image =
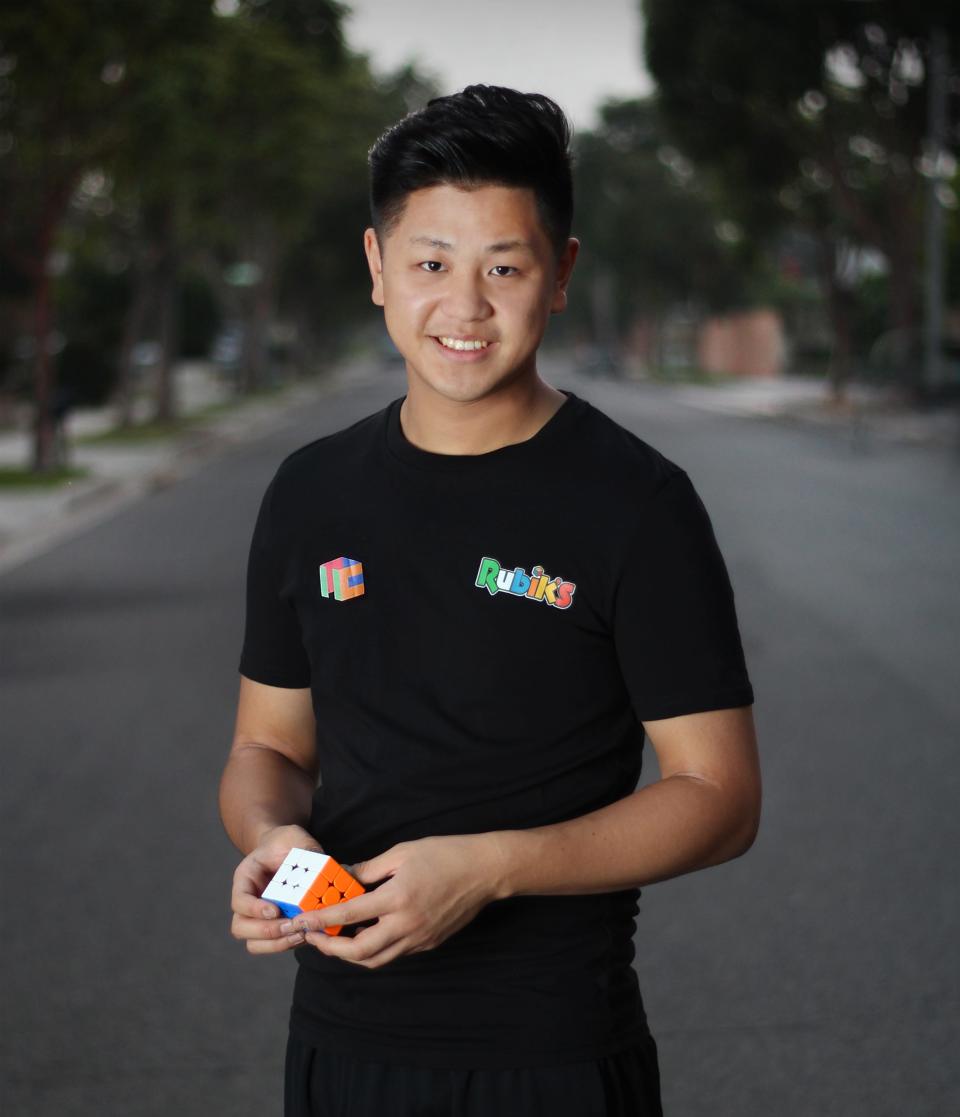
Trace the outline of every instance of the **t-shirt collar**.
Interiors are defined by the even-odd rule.
[[[424,450],[409,441],[403,431],[400,419],[400,409],[406,396],[395,399],[386,408],[386,441],[389,454],[405,464],[428,472],[485,472],[503,467],[515,468],[521,462],[540,453],[566,431],[583,410],[584,401],[569,389],[558,388],[568,398],[536,433],[528,439],[479,454],[445,454]]]

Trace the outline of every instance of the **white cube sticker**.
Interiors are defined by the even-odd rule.
[[[284,909],[288,907],[300,910],[301,901],[330,858],[325,854],[293,847],[289,852],[276,873],[262,894],[262,899],[276,904]]]

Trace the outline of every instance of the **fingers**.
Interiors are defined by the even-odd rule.
[[[295,917],[296,926],[300,926],[304,922],[309,930],[320,931],[326,927],[333,927],[359,923],[381,917],[389,910],[382,897],[374,893],[368,893],[357,897],[307,912]]]
[[[248,951],[253,954],[279,953],[304,944],[304,935],[299,929],[288,927],[281,929],[281,924],[286,922],[277,906],[260,898],[263,891],[294,843],[323,852],[316,841],[302,827],[288,826],[271,831],[264,842],[241,861],[234,872],[231,900],[232,917],[230,931],[233,937],[245,943]]]
[[[289,935],[285,935],[275,939],[247,939],[246,944],[247,952],[254,955],[276,954],[288,951],[305,944],[305,938],[302,932],[296,932]]]
[[[247,918],[278,919],[281,913],[275,905],[260,899],[258,891],[246,891],[235,887],[231,899],[231,910],[236,914]]]
[[[360,931],[352,938],[330,937],[323,931],[308,930],[305,934],[306,945],[312,946],[322,953],[368,968],[379,968],[406,951],[408,944],[406,937],[398,935],[392,921],[383,918],[379,922]],[[304,917],[296,917],[298,922]]]
[[[230,929],[233,937],[246,943],[249,953],[277,953],[303,944],[305,935],[299,930],[285,931],[281,929],[281,920],[277,918],[269,919],[245,917],[234,913]]]
[[[246,907],[251,908],[248,899],[253,901],[253,909],[245,912],[245,914],[253,914],[261,893],[269,881],[272,874],[268,868],[255,859],[254,854],[249,854],[238,865],[233,876],[232,899],[238,902],[242,902]],[[259,906],[263,906],[262,901]]]
[[[348,901],[296,916],[293,920],[283,921],[282,926],[303,929],[306,944],[314,947],[322,953],[369,968],[378,968],[414,947],[409,920],[400,916],[389,893],[377,890]],[[375,919],[371,925],[360,928],[354,936],[330,936],[323,928],[364,922]]]
[[[235,872],[231,900],[232,917],[230,931],[234,938],[246,943],[248,952],[258,954],[283,952],[303,943],[303,936],[299,933],[291,934],[280,930],[282,912],[274,905],[260,899],[260,894],[273,873],[258,862],[254,854],[250,854],[240,862]]]

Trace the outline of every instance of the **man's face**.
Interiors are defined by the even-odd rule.
[[[403,216],[385,240],[382,253],[373,228],[366,229],[364,243],[373,283],[373,301],[384,308],[386,328],[405,360],[412,381],[415,376],[423,387],[450,400],[463,402],[477,399],[536,370],[535,355],[551,314],[565,308],[565,291],[579,246],[572,237],[558,263],[542,226],[532,189],[488,185],[468,191],[449,184],[417,190],[408,196]],[[486,342],[485,348],[456,350],[439,339]]]

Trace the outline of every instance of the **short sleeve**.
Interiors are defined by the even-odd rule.
[[[310,664],[303,643],[293,597],[295,582],[286,572],[293,568],[292,558],[275,521],[273,506],[277,479],[275,475],[262,499],[249,550],[246,580],[246,609],[244,635],[239,667],[240,673],[255,681],[278,687],[297,688],[309,687],[311,679]]]
[[[627,550],[614,599],[614,637],[619,665],[637,717],[642,721],[753,704],[754,697],[742,649],[732,586],[706,509],[686,472],[679,469],[655,491],[644,519]]]

